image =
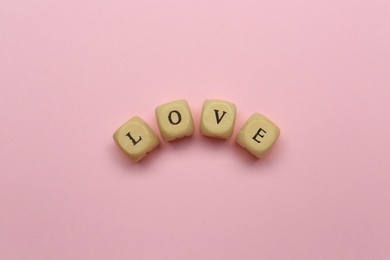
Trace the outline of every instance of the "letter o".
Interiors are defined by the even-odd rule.
[[[176,125],[180,123],[181,121],[181,116],[180,112],[176,110],[173,110],[169,113],[168,118],[169,122],[173,125]],[[172,113],[175,113],[177,116],[177,122],[173,122],[172,119]]]

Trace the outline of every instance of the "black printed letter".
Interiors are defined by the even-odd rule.
[[[134,147],[138,142],[139,142],[143,139],[141,138],[143,137],[139,136],[139,139],[136,141],[131,135],[129,131],[126,135],[126,137],[127,135],[132,142]]]
[[[172,125],[176,125],[180,123],[181,121],[181,114],[176,110],[174,110],[170,112],[168,117],[169,121]],[[172,113],[176,113],[178,118],[177,121],[178,122],[173,122],[172,119]]]
[[[219,110],[214,109],[217,122],[217,124],[219,124],[226,113],[226,111],[223,111],[222,115],[223,116],[219,117]]]
[[[262,138],[265,136],[260,134],[262,132],[266,133],[266,131],[261,128],[257,131],[257,133],[251,138],[254,140],[258,143],[261,143],[261,141],[257,140],[256,137],[259,136]]]

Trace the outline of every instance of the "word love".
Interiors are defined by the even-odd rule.
[[[114,133],[113,138],[118,145],[133,161],[138,162],[159,145],[159,139],[147,123],[138,117],[133,117],[125,123]],[[254,113],[246,122],[236,137],[236,142],[258,158],[262,158],[266,154],[276,141],[280,134],[280,129],[270,120],[264,116],[258,113]],[[190,108],[186,100],[178,100],[158,106],[155,111],[157,121],[161,136],[166,141],[170,141],[193,135],[194,131],[194,124]],[[233,103],[221,100],[206,100],[203,105],[200,126],[200,133],[203,135],[216,138],[229,139],[233,134],[236,116],[236,107]]]

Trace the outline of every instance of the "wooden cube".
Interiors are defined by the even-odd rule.
[[[194,132],[194,125],[192,115],[188,104],[186,100],[177,100],[158,106],[155,110],[156,118],[162,138],[166,141],[176,140],[182,138],[186,136],[191,136]]]
[[[139,117],[133,117],[122,125],[118,129],[114,134],[113,137],[118,146],[134,161],[137,162],[143,158],[151,151],[159,145],[159,139],[153,131],[146,122]]]
[[[262,158],[266,154],[276,141],[280,134],[280,129],[269,119],[258,113],[254,113],[248,120],[244,125],[237,136],[236,141],[239,145],[247,149],[251,153],[257,157]]]
[[[212,99],[214,100],[206,100],[203,105],[202,112],[200,128],[200,133],[203,135],[217,138],[226,139],[230,138],[233,134],[235,121],[236,117],[236,107],[233,103],[226,101]]]

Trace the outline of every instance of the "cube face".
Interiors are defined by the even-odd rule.
[[[145,121],[138,117],[133,117],[122,125],[118,129],[114,134],[113,137],[118,146],[134,161],[137,162],[143,158],[151,151],[159,145],[159,139],[153,131]]]
[[[237,136],[236,142],[241,146],[245,148],[254,155],[259,158],[261,158],[266,154],[276,141],[280,134],[280,129],[270,120],[264,116],[258,113],[254,113],[248,120],[242,128]]]
[[[211,99],[213,100],[206,100],[203,105],[201,118],[200,131],[202,135],[218,138],[227,139],[231,137],[233,133],[236,116],[236,106],[232,103],[227,101],[219,100]]]
[[[162,138],[166,141],[176,140],[182,138],[186,136],[191,136],[194,132],[194,125],[192,115],[188,104],[186,100],[177,100],[158,106],[155,110],[156,118]]]

